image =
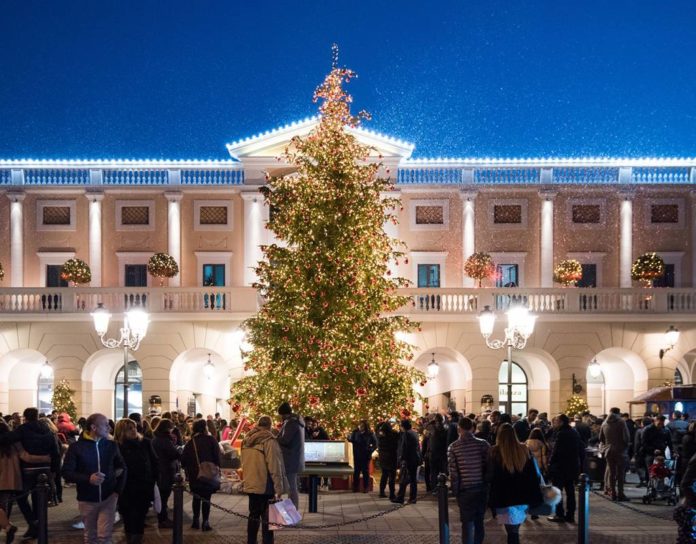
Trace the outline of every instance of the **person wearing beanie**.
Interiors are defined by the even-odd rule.
[[[299,508],[298,475],[304,470],[305,463],[304,458],[305,423],[301,416],[293,413],[289,402],[283,402],[278,409],[278,413],[282,418],[282,426],[278,436],[278,443],[281,449],[289,487],[289,496],[296,508]]]

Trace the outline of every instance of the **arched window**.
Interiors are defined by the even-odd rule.
[[[52,375],[49,377],[45,377],[40,374],[38,379],[37,390],[37,406],[40,413],[49,414],[53,410],[52,401],[54,380]]]
[[[673,382],[674,385],[677,386],[683,385],[683,378],[682,374],[679,369],[675,369],[674,377]]]
[[[502,361],[499,372],[499,410],[505,413],[526,415],[528,408],[528,380],[526,374],[518,364],[512,362],[512,405],[510,409],[508,399],[508,361]]]
[[[116,376],[115,383],[115,390],[114,399],[115,403],[114,410],[115,419],[119,419],[128,416],[128,414],[136,412],[142,414],[143,407],[142,398],[142,371],[137,361],[130,361],[128,364],[128,410],[124,415],[124,395],[125,381],[124,366],[120,369]]]

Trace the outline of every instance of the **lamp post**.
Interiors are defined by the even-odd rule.
[[[488,348],[495,349],[507,348],[507,395],[508,413],[512,413],[512,349],[524,349],[528,339],[533,333],[536,317],[530,314],[526,307],[519,305],[509,306],[507,313],[507,326],[504,331],[505,335],[504,340],[494,339],[489,339],[493,332],[496,316],[489,306],[485,306],[483,311],[478,315],[480,331],[485,340]]]
[[[124,313],[123,325],[120,330],[120,338],[105,338],[108,328],[111,315],[107,309],[103,307],[103,303],[98,303],[98,307],[91,313],[95,329],[103,345],[110,349],[123,348],[124,379],[123,417],[128,417],[128,406],[129,378],[128,365],[129,361],[128,350],[137,351],[143,338],[145,337],[149,323],[149,315],[142,309],[134,308]]]
[[[665,354],[669,351],[673,349],[677,342],[679,338],[680,332],[677,328],[672,325],[671,324],[667,330],[664,334],[664,339],[665,343],[668,347],[660,349],[659,353],[660,367],[660,373],[661,379],[663,376],[663,359]],[[665,386],[668,381],[671,382],[670,380],[665,380]]]
[[[432,353],[432,358],[431,362],[427,365],[427,377],[430,379],[434,379],[438,377],[439,371],[439,366],[435,359],[435,352]]]

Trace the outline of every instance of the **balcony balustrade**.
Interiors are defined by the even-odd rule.
[[[421,289],[399,289],[399,294],[407,296],[411,301],[398,312],[402,314],[424,315],[476,315],[486,306],[503,311],[513,304],[524,304],[536,315],[607,314],[687,314],[696,312],[696,289],[656,288],[652,289],[586,288],[459,288]],[[144,308],[152,313],[188,313],[253,314],[263,302],[255,289],[250,287],[154,288],[115,288],[70,287],[66,288],[0,288],[0,314],[53,314],[90,313],[100,302],[114,313],[123,312],[134,307]]]

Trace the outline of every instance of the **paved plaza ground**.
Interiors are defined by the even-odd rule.
[[[276,544],[308,544],[312,543],[341,544],[363,544],[374,543],[397,544],[436,544],[438,540],[437,502],[434,497],[422,495],[417,504],[409,505],[381,517],[340,528],[317,530],[282,530],[276,534]],[[643,505],[640,498],[645,491],[631,486],[626,490],[632,501],[627,504],[612,503],[596,493],[591,493],[591,544],[660,544],[674,542],[676,538],[676,525],[671,519],[672,507],[662,504]],[[394,507],[387,499],[378,499],[376,493],[367,494],[335,491],[320,493],[318,514],[307,514],[307,495],[301,495],[301,508],[305,516],[304,523],[308,525],[328,524],[362,518]],[[191,512],[190,497],[186,496],[184,542],[207,544],[246,542],[246,521],[237,517],[213,508],[210,521],[215,531],[204,533],[189,529]],[[81,543],[82,532],[71,527],[77,516],[74,488],[64,490],[64,503],[49,509],[49,540],[50,544]],[[576,543],[577,529],[575,525],[551,523],[542,518],[536,521],[528,520],[522,528],[522,542],[538,544]],[[245,514],[248,509],[246,496],[218,494],[213,496],[213,502],[233,511]],[[149,516],[145,544],[163,544],[171,542],[171,531],[157,530],[155,516]],[[496,544],[505,542],[504,530],[488,514],[486,522],[487,543]],[[461,542],[461,532],[455,502],[450,500],[451,542]],[[122,524],[118,523],[114,543],[124,542]],[[15,523],[24,526],[18,511],[12,515]]]

